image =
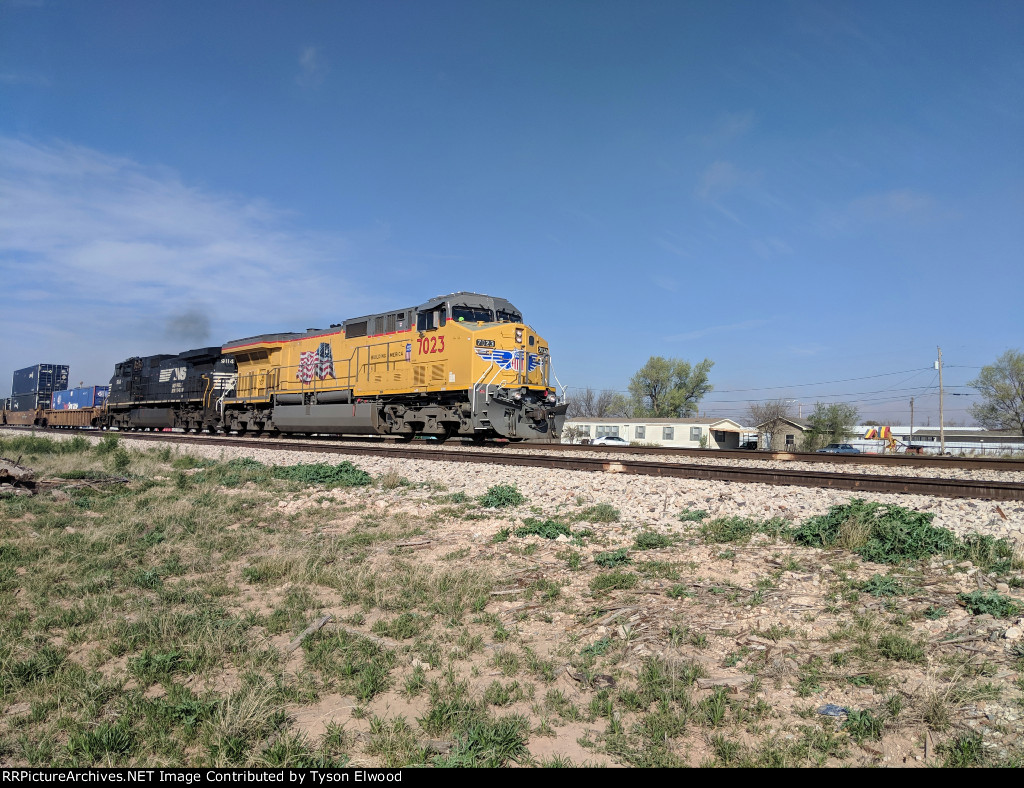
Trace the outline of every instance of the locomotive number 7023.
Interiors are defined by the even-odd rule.
[[[434,336],[430,337],[423,337],[417,338],[418,348],[418,352],[422,354],[443,353],[445,348],[444,341],[444,336]]]

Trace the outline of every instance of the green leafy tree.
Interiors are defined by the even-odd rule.
[[[843,403],[834,403],[830,404],[816,403],[814,411],[810,415],[808,419],[809,428],[804,437],[804,450],[815,450],[828,443],[841,442],[854,435],[852,427],[857,423],[859,416],[857,409],[850,405]]]
[[[1024,353],[1016,350],[1008,350],[997,359],[995,364],[983,367],[979,377],[967,384],[978,390],[982,397],[982,401],[971,406],[970,413],[977,422],[986,428],[993,429],[1011,430],[1024,435]]]
[[[636,415],[654,417],[686,417],[697,412],[699,401],[714,388],[707,380],[713,362],[706,358],[695,366],[684,360],[652,357],[631,379],[629,387]]]

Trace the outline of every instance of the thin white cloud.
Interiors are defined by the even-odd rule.
[[[755,239],[750,242],[751,249],[760,257],[764,259],[773,259],[782,256],[788,256],[792,254],[793,250],[791,246],[783,240],[776,237],[768,237],[760,239]]]
[[[692,340],[712,334],[739,331],[755,328],[768,324],[770,321],[763,319],[754,319],[737,323],[707,327],[684,333],[665,337],[665,341],[671,342]]]
[[[733,163],[726,161],[716,161],[707,167],[701,176],[695,192],[699,198],[707,202],[715,202],[733,191],[743,180],[743,174]]]
[[[925,224],[950,218],[952,213],[945,209],[928,193],[908,188],[902,188],[861,196],[850,201],[840,210],[824,216],[824,232],[842,233],[855,232],[869,226],[898,223],[902,225],[912,224]]]
[[[730,161],[716,161],[707,167],[701,175],[694,192],[697,199],[715,209],[735,223],[745,226],[743,222],[735,212],[724,204],[726,199],[738,196],[754,200],[761,177],[760,173],[742,170]],[[757,201],[763,202],[764,196],[757,196]]]
[[[755,125],[756,115],[752,110],[738,113],[728,113],[720,117],[710,131],[699,138],[702,144],[709,147],[715,147],[727,144],[744,136]]]
[[[297,83],[302,87],[308,89],[319,87],[325,79],[327,71],[327,65],[318,47],[314,46],[307,46],[302,49],[299,59],[300,72],[296,79]]]
[[[810,356],[817,355],[827,349],[826,346],[816,343],[813,343],[801,346],[790,346],[786,349],[791,355],[800,356]]]
[[[288,230],[287,215],[264,202],[218,193],[183,183],[174,172],[73,145],[0,137],[0,333],[6,340],[0,351],[0,377],[11,369],[32,363],[73,363],[76,354],[102,356],[106,365],[132,354],[183,351],[190,342],[216,344],[246,333],[304,328],[349,316],[363,307],[361,288],[338,276],[338,268],[353,255],[345,239]]]
[[[663,237],[654,238],[656,244],[665,251],[676,256],[685,258],[690,257],[690,253],[681,245],[673,241],[671,241]]]
[[[40,74],[12,72],[0,72],[0,84],[11,85],[16,86],[21,85],[33,87],[47,87],[51,84],[48,78]]]

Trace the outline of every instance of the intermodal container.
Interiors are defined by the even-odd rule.
[[[54,391],[64,390],[68,388],[69,369],[68,365],[44,364],[39,364],[15,371],[13,375],[12,396],[24,395],[32,393],[44,393],[48,395]]]
[[[45,408],[49,407],[49,403],[50,395],[46,394],[30,393],[29,394],[15,395],[10,398],[10,410],[15,411],[30,411],[39,408]]]
[[[50,408],[54,410],[66,410],[97,407],[102,406],[105,402],[109,392],[109,386],[91,386],[59,391],[53,391],[51,399]]]

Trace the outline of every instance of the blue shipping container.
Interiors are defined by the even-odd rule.
[[[46,408],[49,404],[49,395],[42,395],[34,393],[14,396],[10,398],[11,405],[10,410],[15,411],[31,411],[40,408]]]
[[[53,392],[50,407],[55,410],[89,408],[103,405],[109,392],[109,386],[91,386]]]
[[[34,366],[16,370],[13,375],[12,396],[23,395],[33,393],[42,393],[49,394],[54,391],[64,390],[68,388],[69,369],[68,365],[38,364]]]

